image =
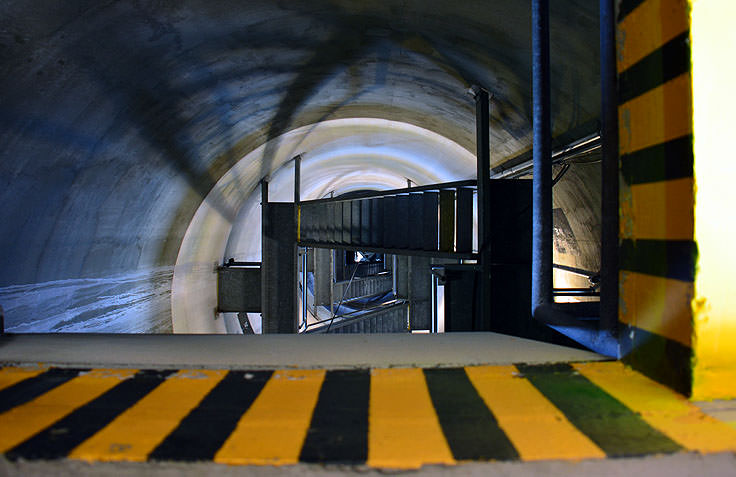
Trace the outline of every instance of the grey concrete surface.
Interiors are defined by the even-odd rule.
[[[714,400],[712,401],[699,401],[693,403],[706,413],[736,428],[736,400]]]
[[[321,475],[363,475],[370,476],[393,475],[461,476],[529,477],[533,476],[560,477],[594,476],[599,477],[629,477],[636,475],[651,477],[723,477],[736,475],[736,456],[731,452],[710,455],[684,454],[638,458],[624,458],[575,462],[560,461],[471,463],[454,466],[427,466],[417,470],[397,471],[372,469],[365,467],[302,465],[278,467],[230,466],[206,463],[98,463],[90,464],[78,461],[33,462],[9,462],[0,456],[0,475],[29,477],[42,476],[109,476],[122,477],[131,476],[142,477],[155,476],[160,477],[213,475],[220,476],[234,476],[247,475],[269,477],[312,476]]]
[[[420,334],[332,335],[130,335],[74,334],[6,335],[0,337],[0,363],[41,363],[72,366],[94,366],[158,368],[264,368],[287,367],[310,368],[326,367],[331,368],[413,366],[457,366],[481,364],[535,363],[596,360],[608,359],[594,353],[492,333],[449,333],[436,335]]]

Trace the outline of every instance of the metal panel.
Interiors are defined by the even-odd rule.
[[[327,227],[327,222],[328,224],[327,215],[329,210],[326,204],[319,206],[318,204],[316,207],[317,223],[317,237],[320,242],[328,242]]]
[[[342,208],[341,203],[329,203],[332,212],[330,224],[329,228],[330,230],[330,241],[333,243],[342,243]]]
[[[382,202],[384,206],[383,211],[384,220],[383,241],[383,247],[390,248],[395,248],[397,244],[397,229],[396,200],[396,196],[389,196],[384,198]]]
[[[409,229],[408,234],[409,239],[408,248],[415,249],[423,249],[424,242],[423,235],[424,210],[423,208],[422,193],[410,193],[409,198],[408,225]]]
[[[302,240],[314,240],[314,236],[312,231],[313,225],[313,220],[311,214],[313,208],[308,205],[303,206],[299,206],[299,222],[298,226],[299,238]]]
[[[383,245],[383,231],[384,225],[383,202],[383,198],[375,198],[371,199],[371,219],[370,240],[370,244],[377,247]]]
[[[293,203],[268,203],[264,209],[262,243],[262,299],[263,333],[295,333],[297,326],[296,286],[297,276],[297,258],[295,212]]]
[[[423,249],[429,251],[438,251],[438,220],[439,196],[439,192],[424,192],[422,200],[423,214]]]
[[[342,213],[341,226],[342,235],[341,242],[345,244],[350,244],[351,242],[352,211],[350,202],[340,202],[341,209]]]
[[[217,271],[218,281],[218,311],[223,312],[261,312],[261,267],[218,267]]]
[[[404,194],[396,196],[396,220],[395,227],[396,231],[394,248],[404,249],[409,248],[409,194]]]
[[[455,194],[453,190],[441,190],[439,198],[440,216],[439,234],[440,236],[439,250],[445,252],[454,252],[455,213]]]
[[[488,192],[491,202],[497,205],[490,210],[490,220],[495,227],[490,230],[489,243],[490,262],[494,264],[531,264],[531,207],[532,187],[531,180],[517,179],[501,179],[492,181],[491,186]]]
[[[351,238],[350,243],[354,245],[359,245],[361,242],[361,205],[359,200],[350,201],[351,215]]]
[[[458,188],[456,193],[457,201],[456,242],[456,252],[472,252],[473,218],[473,190],[469,188]]]
[[[360,222],[360,245],[369,245],[371,240],[370,234],[371,226],[371,200],[369,199],[359,200],[361,209]]]

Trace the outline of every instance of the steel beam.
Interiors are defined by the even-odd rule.
[[[477,203],[478,225],[478,250],[481,268],[480,281],[481,292],[479,316],[480,330],[486,329],[485,325],[490,323],[491,305],[490,301],[491,295],[491,252],[490,248],[491,216],[490,190],[491,186],[490,175],[490,154],[489,93],[481,87],[475,96],[476,106],[476,138],[477,160]]]
[[[618,235],[619,223],[618,210],[619,206],[618,133],[617,85],[614,0],[600,0],[600,63],[601,85],[602,159],[601,165],[602,194],[601,263],[601,303],[600,328],[615,334],[618,322]]]

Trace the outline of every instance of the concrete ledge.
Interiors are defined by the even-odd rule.
[[[124,335],[90,334],[32,334],[0,336],[0,363],[41,363],[62,366],[85,366],[160,368],[217,368],[224,369],[247,368],[324,368],[464,366],[468,365],[586,361],[608,359],[595,353],[493,333],[450,333],[437,335],[419,334],[325,335]]]

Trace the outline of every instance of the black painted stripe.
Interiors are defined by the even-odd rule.
[[[685,31],[622,72],[618,75],[619,104],[623,104],[661,85],[670,80],[690,71],[690,54],[689,31]],[[688,99],[683,97],[683,101]]]
[[[650,275],[690,282],[694,281],[697,256],[697,246],[694,241],[682,240],[674,240],[626,239],[621,241],[620,250],[620,269],[632,271]]]
[[[36,376],[26,379],[0,391],[0,413],[5,412],[12,408],[26,403],[34,399],[60,385],[79,375],[80,369],[72,369],[52,368]]]
[[[636,327],[620,324],[626,328],[620,333],[623,358],[622,361],[634,369],[650,378],[667,386],[684,395],[690,395],[692,383],[692,349],[683,344],[654,333]]]
[[[518,453],[470,381],[463,368],[451,369],[425,369],[424,373],[431,398],[444,434],[455,459],[460,460],[519,460]]]
[[[692,135],[688,135],[673,140],[621,156],[621,169],[624,180],[631,185],[692,177],[694,160]]]
[[[626,16],[627,16],[640,5],[647,0],[621,0],[619,4],[617,21],[620,22],[624,20]]]
[[[120,414],[139,400],[160,384],[171,371],[141,371],[129,379],[125,379],[108,391],[72,412],[68,415],[29,439],[7,452],[7,457],[14,460],[18,458],[33,459],[54,459],[64,457],[77,446],[107,425]]]
[[[583,376],[578,373],[568,364],[554,364],[550,365],[517,365],[522,374],[581,431],[585,434],[610,457],[636,456],[659,453],[673,453],[683,450],[681,446],[648,424],[637,414]]]
[[[235,428],[240,418],[249,408],[272,375],[272,371],[230,371],[180,423],[149,455],[149,460],[196,461],[208,461],[213,459],[216,453]]]
[[[368,370],[343,371],[335,370],[327,372],[313,414],[310,426],[303,446],[301,450],[300,460],[304,462],[323,462],[357,464],[366,463],[368,447],[368,414],[370,394],[370,374]]]

